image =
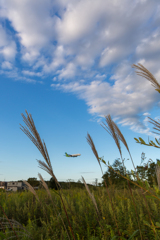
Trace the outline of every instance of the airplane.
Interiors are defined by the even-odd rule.
[[[71,154],[73,155],[69,154],[67,154],[66,151],[64,156],[69,157],[76,157],[82,155],[80,154]]]

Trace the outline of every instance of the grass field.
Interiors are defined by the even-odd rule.
[[[17,222],[21,224],[18,229],[18,225],[12,222],[13,227],[16,231],[19,239],[31,239],[38,240],[43,239],[47,240],[52,239],[69,239],[73,239],[70,230],[64,208],[59,196],[52,190],[49,190],[53,201],[53,203],[45,190],[38,190],[36,193],[40,201],[37,200],[34,194],[29,191],[12,193],[0,193],[0,203],[8,218],[16,220]],[[114,219],[114,213],[107,193],[105,188],[97,187],[97,190],[92,190],[97,206],[99,214],[99,221],[97,220],[97,216],[94,205],[91,201],[87,191],[78,189],[63,190],[66,197],[62,197],[68,214],[75,238],[76,239],[92,240],[111,239],[115,236],[118,236],[116,225]],[[109,190],[111,199],[114,206],[116,216],[120,233],[121,233],[121,239],[128,239],[138,228],[137,218],[132,199],[129,190],[117,190],[113,188]],[[153,230],[149,227],[150,221],[143,196],[142,192],[138,190],[133,190],[133,194],[139,219],[142,235],[142,239],[155,239]],[[149,208],[153,223],[159,222],[160,211],[158,199],[147,199],[147,203]],[[8,231],[5,224],[2,225],[5,231],[4,236],[2,234],[1,239],[9,239],[10,235],[16,237],[7,220],[4,220],[2,212],[1,213],[1,224],[6,223],[8,227]],[[137,233],[133,239],[141,239],[138,230]],[[159,237],[160,235],[160,231],[156,230]],[[24,225],[25,230],[21,229]],[[4,232],[1,228],[1,233],[4,233]],[[18,230],[22,234],[18,234]],[[63,224],[61,218],[63,219],[64,225]],[[57,212],[55,214],[55,207]]]

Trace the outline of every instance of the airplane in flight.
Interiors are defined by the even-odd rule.
[[[65,151],[65,156],[68,157],[76,157],[82,155],[80,154],[67,154]]]

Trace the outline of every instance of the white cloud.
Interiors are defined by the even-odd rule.
[[[147,112],[142,115],[146,116],[151,115],[151,114]]]
[[[1,24],[0,27],[0,37],[1,35],[0,40],[0,56],[1,54],[6,61],[14,60],[16,53],[16,45],[15,43],[11,38],[4,30]]]
[[[15,58],[16,50],[16,46],[15,42],[12,41],[9,45],[4,47],[1,51],[1,52],[6,60],[11,60]]]
[[[122,126],[130,126],[131,129],[136,132],[143,132],[149,135],[153,133],[149,133],[149,128],[146,129],[147,125],[146,124],[146,118],[143,119],[143,123],[138,115],[142,114],[145,116],[150,114],[145,112],[150,109],[158,98],[157,94],[155,94],[155,90],[151,87],[149,82],[147,80],[143,82],[143,79],[135,74],[129,75],[123,79],[122,71],[120,71],[121,75],[117,72],[115,76],[119,76],[112,87],[108,82],[100,81],[93,81],[89,84],[74,82],[67,84],[51,85],[51,86],[62,90],[66,92],[72,92],[76,94],[80,98],[85,100],[89,108],[89,113],[97,116],[102,117],[109,114],[114,118],[118,119],[118,124],[122,124]],[[122,66],[126,74],[126,68],[123,62]],[[131,86],[132,91],[128,91],[128,86]],[[146,99],[146,91],[148,96]]]
[[[23,70],[22,73],[26,75],[33,76],[42,76],[42,73],[37,72],[37,73],[25,70]]]
[[[64,61],[65,54],[64,47],[61,45],[60,45],[56,47],[54,51],[54,54],[52,58],[52,62],[49,64],[44,63],[46,64],[44,64],[43,69],[44,73],[47,73],[54,72],[56,69],[65,64],[65,59]]]
[[[75,63],[74,65],[71,61],[71,63],[68,63],[65,69],[64,67],[62,70],[58,70],[57,73],[59,73],[59,79],[66,78],[71,78],[75,76],[76,68]]]
[[[40,50],[43,48],[49,48],[50,44],[50,41],[52,41],[55,35],[54,26],[57,17],[56,16],[52,18],[50,14],[51,9],[54,9],[55,4],[48,0],[44,1],[40,0],[30,1],[32,0],[24,1],[19,2],[18,0],[9,1],[11,0],[6,0],[2,5],[3,8],[6,8],[5,15],[11,23],[12,26],[16,32],[16,37],[18,37],[19,41],[23,48],[22,55],[23,53],[23,59],[27,61],[31,62],[36,59],[39,55]],[[56,12],[56,7],[55,10]]]
[[[6,61],[2,62],[2,66],[1,64],[2,69],[12,69],[12,64],[10,62]]]
[[[30,52],[25,52],[23,56],[22,55],[22,60],[27,61],[30,63],[32,63],[36,60],[39,55],[40,55],[38,51],[34,51],[34,50]]]
[[[146,116],[155,104],[159,104],[159,96],[149,81],[135,74],[135,70],[130,66],[139,62],[143,64],[157,79],[160,78],[159,62],[160,50],[160,3],[156,0],[130,0],[114,1],[106,0],[57,0],[53,1],[49,0],[26,0],[22,1],[16,0],[7,0],[0,3],[1,5],[0,11],[2,17],[9,20],[11,30],[9,32],[7,28],[0,27],[0,60],[2,68],[10,69],[15,63],[15,57],[17,53],[22,65],[19,70],[20,74],[43,77],[50,74],[52,80],[59,80],[60,84],[52,84],[52,87],[66,91],[75,93],[79,98],[84,99],[89,109],[90,113],[99,117],[109,114],[123,125],[128,125],[132,130],[142,132],[149,134],[149,129],[146,124]],[[18,69],[16,72],[12,71],[8,75],[13,73],[12,77],[29,81],[27,78],[18,75]],[[23,68],[23,64],[27,66],[27,70]],[[19,45],[18,51],[15,47]],[[56,73],[56,78],[53,79]],[[30,68],[28,71],[28,64]]]
[[[0,43],[0,47],[4,47],[6,45],[7,39],[7,35],[3,28],[2,29],[2,25],[0,25],[0,36],[1,34]]]

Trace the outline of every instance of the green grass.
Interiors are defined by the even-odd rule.
[[[42,208],[40,202],[37,201],[35,197],[31,192],[11,193],[0,193],[0,203],[9,219],[13,219],[25,226],[28,233],[34,240],[44,239],[68,239],[67,235],[60,218],[54,214],[54,207],[48,195],[45,190],[38,190],[36,192],[44,208]],[[73,230],[76,240],[80,239],[89,240],[111,239],[111,232],[113,235],[118,235],[116,229],[113,213],[110,201],[107,195],[105,188],[97,188],[97,190],[92,190],[101,216],[101,222],[106,232],[106,236],[104,237],[101,231],[97,218],[94,206],[91,201],[87,191],[78,189],[64,190],[64,193],[67,199],[63,198]],[[121,235],[127,239],[131,236],[134,231],[138,229],[135,211],[129,191],[125,190],[116,190],[110,189],[110,195],[115,206],[115,210]],[[133,192],[142,231],[143,239],[154,239],[154,234],[148,226],[144,224],[144,220],[149,222],[149,219],[142,194],[138,189]],[[160,210],[158,204],[158,200],[147,199],[153,222],[159,222]],[[68,226],[67,218],[60,198],[51,190],[50,190],[53,201],[56,204],[58,212],[61,216],[66,226]],[[19,239],[30,239],[30,237],[24,236]],[[138,233],[134,239],[141,239]],[[6,234],[6,238],[14,234]],[[68,200],[70,207],[66,204]],[[48,221],[46,217],[46,213],[48,217]],[[160,237],[160,232],[157,231]]]

